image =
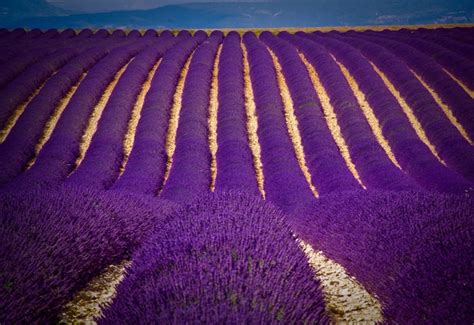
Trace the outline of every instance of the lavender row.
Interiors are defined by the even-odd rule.
[[[137,30],[133,30],[127,33],[121,29],[117,29],[111,33],[105,29],[100,29],[95,32],[87,28],[83,29],[78,33],[69,28],[62,31],[61,32],[55,29],[50,29],[44,32],[39,29],[33,29],[27,32],[21,29],[17,29],[11,32],[4,30],[0,37],[0,42],[10,42],[15,39],[18,43],[25,43],[33,41],[53,39],[73,39],[88,37],[93,37],[102,38],[110,36],[119,37],[142,37],[141,33]],[[144,37],[156,37],[158,34],[156,30],[150,29],[144,33]],[[160,32],[161,36],[167,33],[171,33],[167,30]]]
[[[49,29],[45,32],[41,32],[41,30],[37,29],[32,29],[31,31],[27,31],[22,28],[17,28],[13,30],[5,32],[1,35],[0,42],[12,42],[10,41],[20,42],[38,39],[36,38],[47,39],[58,38],[60,35],[69,34],[72,29],[67,29],[60,33],[57,29]]]
[[[53,38],[45,33],[44,37],[31,40],[19,41],[12,44],[11,40],[5,41],[5,45],[2,50],[1,54],[3,58],[0,67],[0,88],[4,87],[28,67],[32,64],[37,62],[42,59],[47,55],[52,53],[57,50],[64,48],[77,47],[83,43],[78,43],[77,40],[73,41],[60,38]]]
[[[440,28],[437,30],[437,34],[438,33],[445,36],[455,38],[461,41],[465,42],[469,42],[474,40],[474,29],[473,27],[467,28],[459,27],[456,27],[452,28]]]
[[[89,39],[73,42],[62,41],[53,43],[44,42],[43,48],[36,49],[27,45],[25,49],[28,52],[23,59],[21,54],[14,62],[7,62],[0,67],[0,71],[5,72],[0,80],[0,88],[4,85],[5,87],[0,90],[0,105],[2,105],[2,111],[0,111],[0,125],[3,126],[13,110],[21,103],[26,100],[31,93],[64,63],[73,56],[93,46],[97,46],[97,40]],[[108,43],[113,41],[117,44],[118,39],[111,39]]]
[[[295,115],[297,119],[308,168],[312,176],[313,183],[321,195],[336,191],[343,191],[362,189],[347,167],[325,121],[320,101],[311,82],[307,69],[301,60],[296,49],[287,42],[278,38],[269,32],[263,32],[260,37],[271,49],[278,58],[293,102]]]
[[[471,42],[473,41],[457,40],[451,37],[444,35],[438,33],[438,30],[433,30],[428,33],[421,31],[414,31],[413,36],[433,43],[443,47],[451,51],[455,52],[459,55],[463,56],[467,59],[472,61],[474,56],[474,47]],[[471,31],[472,34],[472,28]]]
[[[70,40],[66,37],[70,32],[74,33],[74,30],[65,30],[55,38],[47,33],[34,38],[27,38],[24,40],[20,40],[11,45],[11,41],[5,43],[9,46],[4,46],[0,54],[0,69],[1,73],[0,82],[0,89],[16,77],[28,67],[47,55],[52,53],[56,50],[70,47],[75,48],[79,48],[81,44],[85,44],[80,37]],[[95,46],[96,44],[90,44]],[[34,31],[27,33],[29,34]]]
[[[471,89],[474,89],[474,62],[466,58],[439,45],[420,39],[416,39],[410,36],[399,33],[398,34],[381,32],[374,35],[376,35],[406,44],[414,48],[433,59],[434,59],[451,73],[465,84]]]
[[[35,153],[35,146],[40,138],[44,127],[48,119],[55,110],[60,102],[68,92],[72,86],[78,82],[83,74],[108,52],[106,48],[98,48],[89,50],[73,59],[67,64],[55,75],[47,82],[40,93],[34,97],[9,134],[4,143],[0,144],[0,164],[2,168],[0,171],[0,184],[4,184],[20,173],[25,167],[28,161],[34,157]]]
[[[71,59],[79,54],[80,50],[69,48],[71,49],[61,49],[52,53],[36,64],[32,66],[13,81],[8,84],[0,93],[0,107],[3,107],[0,111],[0,127],[5,127],[9,118],[20,104],[27,100],[30,95],[53,74]]]
[[[165,53],[152,81],[151,86],[146,96],[135,135],[134,145],[129,158],[124,172],[112,187],[113,189],[122,190],[146,194],[155,195],[163,179],[166,166],[165,138],[174,94],[181,70],[189,56],[195,47],[207,37],[200,32],[194,37],[184,34],[177,36],[183,40]]]
[[[184,206],[171,216],[168,221],[156,230],[150,238],[134,255],[126,279],[117,287],[117,296],[109,309],[104,309],[104,316],[98,324],[149,323],[223,323],[227,324],[246,323],[306,323],[329,324],[329,319],[325,313],[323,295],[303,252],[299,249],[280,211],[257,198],[245,195],[224,193],[219,195],[207,195],[190,204]]]
[[[474,40],[474,28],[470,27],[469,28],[463,27],[455,27],[451,28],[439,28],[435,29],[419,28],[413,31],[411,31],[404,29],[398,31],[405,34],[409,33],[415,36],[434,36],[434,35],[447,38],[452,39],[468,44]]]
[[[208,191],[210,187],[210,151],[208,139],[208,121],[210,90],[214,60],[219,46],[224,36],[221,32],[213,32],[211,36],[197,48],[191,60],[182,95],[182,103],[176,137],[176,145],[168,178],[161,193],[161,197],[167,199],[178,202],[186,202],[196,195]]]
[[[353,195],[340,193],[321,198],[314,208],[313,212],[299,218],[293,229],[306,241],[316,249],[321,250],[330,258],[344,267],[353,276],[378,298],[383,308],[384,323],[413,324],[444,322],[451,324],[466,324],[472,321],[471,307],[474,302],[472,294],[473,290],[472,272],[474,225],[472,216],[474,212],[474,203],[472,195],[445,195],[436,193],[408,192],[380,192],[375,191]]]
[[[83,37],[85,35],[88,37],[94,35],[125,35],[124,31],[120,29],[116,29],[112,34],[106,29],[100,29],[95,32],[87,28],[83,29],[77,34],[73,29],[69,28],[62,31],[58,31],[57,29],[50,29],[44,32],[37,28],[27,31],[20,28],[10,32],[5,29],[0,35],[0,41],[7,40],[11,40],[15,38],[20,42],[28,40],[46,39],[59,38],[73,38],[79,36]],[[136,30],[132,30],[127,36],[131,34],[140,33]],[[146,32],[154,31],[155,30],[150,30]]]
[[[13,30],[12,31],[7,33],[2,36],[3,39],[10,40],[14,40],[18,38],[20,38],[27,32],[23,29],[21,28],[17,28]]]
[[[406,101],[409,106],[420,123],[427,136],[428,140],[433,144],[441,159],[445,161],[449,167],[457,171],[470,181],[474,181],[474,151],[469,143],[465,140],[454,126],[450,122],[426,89],[413,75],[403,61],[400,60],[382,47],[358,38],[347,37],[341,38],[334,36],[336,38],[346,42],[352,46],[358,48],[364,56],[370,60],[386,74],[388,78]]]
[[[78,36],[71,38],[61,37],[66,31],[63,32],[55,38],[51,36],[48,37],[47,33],[37,38],[20,41],[12,45],[10,41],[6,42],[7,46],[2,50],[0,62],[0,88],[4,87],[8,82],[12,80],[22,72],[30,65],[36,62],[46,55],[60,49],[70,47],[77,48],[81,46],[88,47],[97,45],[97,40],[106,37],[107,42],[121,42],[134,39],[134,37],[109,36],[109,32],[104,30],[92,35],[91,30],[83,30]],[[165,35],[170,33],[163,32]]]
[[[392,163],[377,141],[352,92],[350,87],[336,63],[325,48],[302,37],[292,35],[283,31],[279,36],[295,45],[304,55],[316,70],[323,86],[327,92],[341,128],[341,133],[344,138],[353,162],[364,184],[370,189],[389,189],[396,190],[413,189],[418,187],[411,180]]]
[[[286,212],[296,212],[314,200],[314,197],[299,165],[295,155],[295,151],[285,123],[284,109],[271,56],[264,44],[253,33],[249,32],[244,35],[243,40],[248,52],[248,60],[250,67],[250,73],[258,121],[258,136],[261,147],[261,157],[265,182],[265,192],[269,200]]]
[[[157,199],[151,200],[126,194],[97,192],[88,189],[68,188],[61,188],[61,190],[5,192],[0,192],[0,260],[1,267],[0,280],[2,287],[0,291],[0,323],[5,324],[28,323],[57,323],[57,316],[63,306],[71,300],[77,291],[82,289],[95,277],[111,264],[117,264],[130,257],[135,250],[154,228],[163,222],[172,209],[171,204]]]
[[[102,189],[106,189],[110,187],[118,176],[120,166],[123,159],[123,141],[130,117],[137,98],[147,77],[149,72],[157,61],[166,51],[170,47],[175,43],[176,39],[171,37],[163,40],[155,45],[148,48],[136,56],[127,68],[115,87],[105,107],[92,140],[83,160],[77,170],[68,179],[68,183],[84,185],[90,188]]]
[[[382,127],[382,132],[387,139],[402,169],[422,186],[429,190],[449,192],[462,192],[471,186],[459,176],[450,171],[437,161],[428,148],[418,137],[398,103],[368,62],[359,51],[340,41],[327,37],[322,37],[315,34],[300,34],[326,46],[349,71],[360,86]]]
[[[44,32],[40,32],[42,31],[38,29],[34,29],[27,31],[22,28],[17,28],[11,31],[8,31],[1,36],[1,41],[11,40],[15,39],[16,41],[20,41],[37,38],[41,38],[45,39],[57,37],[60,33],[57,29],[49,29]]]
[[[7,137],[4,143],[0,145],[0,150],[1,156],[0,161],[3,167],[0,173],[0,184],[6,183],[23,170],[27,161],[34,158],[34,147],[41,135],[44,126],[47,120],[51,115],[59,102],[68,91],[80,78],[84,71],[89,69],[97,60],[105,55],[112,49],[123,43],[111,40],[102,42],[99,47],[94,47],[88,50],[86,46],[82,54],[79,55],[68,63],[46,82],[41,92],[31,100]],[[82,43],[79,47],[86,44]]]
[[[370,35],[357,35],[368,40],[384,47],[391,51],[405,61],[439,96],[450,108],[457,119],[464,127],[468,135],[474,139],[474,111],[470,108],[474,105],[474,101],[455,81],[451,79],[433,59],[423,55],[419,55],[419,52],[409,46],[382,38]]]
[[[456,46],[464,46],[467,48],[473,48],[471,41],[474,39],[473,34],[473,28],[441,28],[433,29],[419,28],[415,30],[408,31],[403,29],[398,32],[406,34],[408,33],[417,38],[428,39],[432,42],[438,44],[447,48],[451,50],[457,50]],[[454,48],[450,47],[455,44]]]
[[[216,155],[217,170],[216,183],[216,190],[233,189],[255,194],[258,194],[256,178],[256,173],[254,168],[252,154],[248,142],[247,124],[246,117],[244,91],[244,84],[243,55],[240,43],[240,38],[239,34],[235,32],[231,32],[226,37],[223,43],[218,69],[218,93],[217,136],[218,149]]]
[[[0,64],[0,89],[3,89],[12,80],[29,66],[39,60],[44,59],[47,55],[51,53],[51,50],[45,49],[37,49],[30,52],[13,58],[7,61]]]
[[[45,55],[53,53],[56,50],[66,47],[77,47],[77,42],[66,41],[64,38],[54,38],[55,34],[47,32],[39,37],[32,39],[27,39],[23,41],[19,40],[12,44],[12,40],[6,40],[0,54],[0,88],[2,88],[6,85],[23,71],[30,65],[42,59]]]
[[[104,91],[119,70],[129,62],[132,57],[142,50],[146,43],[138,42],[126,46],[115,49],[108,55],[103,58],[91,69],[78,88],[59,120],[49,140],[45,145],[37,157],[35,164],[28,170],[20,176],[21,184],[40,186],[51,186],[58,185],[73,170],[75,161],[79,153],[79,146],[84,129],[87,124],[88,119],[94,107],[101,97]],[[12,186],[16,186],[13,182]]]
[[[48,36],[46,35],[50,34],[50,36],[47,38],[52,38],[57,35],[52,35],[50,33],[46,32],[44,33],[39,29],[33,29],[29,31],[22,37],[22,41],[24,39],[28,39],[28,40],[32,39],[43,38],[43,36]],[[72,29],[68,29],[64,31],[67,32],[68,32]],[[59,32],[58,33],[59,35]]]

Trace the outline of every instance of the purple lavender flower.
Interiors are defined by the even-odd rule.
[[[176,211],[161,227],[157,227],[147,242],[133,255],[132,264],[125,279],[117,288],[117,296],[110,308],[106,309],[100,323],[105,324],[142,323],[267,323],[282,322],[286,323],[303,322],[323,324],[328,323],[322,293],[304,254],[299,248],[280,211],[256,197],[234,193],[222,193],[205,195]]]

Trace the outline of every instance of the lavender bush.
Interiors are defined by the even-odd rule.
[[[105,310],[101,324],[150,323],[248,323],[303,322],[324,324],[329,322],[325,312],[322,294],[304,255],[295,241],[279,210],[254,197],[235,193],[224,193],[217,195],[206,195],[176,211],[162,227],[158,228],[140,250],[135,253],[127,277],[118,288],[118,295],[111,307]]]
[[[230,189],[235,190],[248,191],[249,193],[258,194],[258,189],[252,155],[248,142],[248,138],[246,116],[245,108],[243,68],[243,54],[240,45],[241,37],[235,32],[230,32],[224,40],[219,63],[218,86],[217,139],[218,149],[216,155],[217,172],[216,179],[216,191]]]
[[[190,200],[194,196],[208,190],[210,186],[210,154],[208,140],[208,127],[207,123],[209,103],[209,88],[211,81],[213,64],[217,49],[223,37],[222,33],[218,32],[213,34],[197,48],[193,55],[185,81],[178,127],[176,137],[176,146],[168,179],[164,185],[161,197],[182,203]],[[194,168],[189,168],[190,164]]]
[[[0,262],[2,269],[0,276],[0,322],[5,323],[47,323],[55,321],[56,317],[62,306],[70,300],[75,292],[84,286],[110,264],[119,262],[130,257],[131,253],[152,230],[156,224],[160,224],[173,209],[171,204],[157,199],[143,198],[123,193],[101,192],[72,187],[64,187],[56,191],[24,191],[0,192],[0,225]]]
[[[148,76],[148,72],[167,49],[175,43],[175,38],[165,38],[162,42],[158,43],[155,47],[151,47],[138,54],[129,65],[115,87],[106,105],[103,113],[99,121],[98,130],[94,135],[83,161],[76,171],[68,178],[67,182],[75,184],[84,184],[91,188],[106,189],[110,187],[117,177],[120,165],[123,159],[123,141],[124,137],[134,104],[144,82]]]
[[[331,135],[324,118],[321,105],[310,79],[306,68],[299,57],[296,49],[288,43],[267,32],[263,32],[259,37],[268,45],[278,58],[293,102],[295,115],[300,126],[302,141],[309,170],[313,176],[313,182],[322,195],[334,191],[354,190],[360,189],[360,185],[350,173]]]
[[[83,130],[86,125],[89,115],[105,89],[120,68],[129,62],[133,55],[140,51],[146,45],[143,43],[138,43],[132,46],[123,47],[116,49],[97,63],[91,70],[82,82],[63,113],[60,118],[48,142],[47,142],[38,156],[35,164],[26,172],[20,176],[22,182],[29,186],[42,186],[42,184],[57,185],[60,181],[64,180],[73,169],[75,160],[78,154],[79,146]]]
[[[112,188],[146,194],[155,194],[158,190],[164,176],[166,161],[165,140],[169,117],[169,112],[172,104],[174,92],[181,70],[192,51],[203,39],[199,37],[191,38],[185,34],[177,37],[184,39],[173,47],[164,55],[152,81],[150,89],[145,99],[135,137],[135,142],[124,173],[113,186]]]
[[[347,144],[352,159],[364,183],[370,189],[400,190],[418,188],[415,184],[391,162],[377,141],[348,84],[336,63],[331,57],[329,52],[322,46],[304,38],[284,32],[279,37],[288,40],[299,49],[318,72],[322,84],[327,90],[330,102],[334,108],[342,134]]]
[[[382,131],[389,143],[402,168],[421,185],[426,188],[441,191],[461,193],[470,187],[470,184],[438,162],[429,150],[416,134],[395,98],[384,85],[382,80],[361,53],[340,41],[314,34],[304,36],[319,42],[328,48],[347,68],[351,72],[365,94],[373,110],[375,115],[383,126]]]
[[[83,74],[108,52],[107,47],[100,47],[89,50],[73,59],[67,64],[45,84],[42,90],[28,105],[8,135],[4,143],[0,144],[0,163],[3,167],[0,171],[0,183],[5,183],[20,173],[24,168],[29,159],[34,157],[35,146],[39,139],[42,133],[44,125],[56,108],[60,101],[74,84],[78,82]]]
[[[321,198],[313,208],[313,212],[293,222],[294,228],[301,237],[342,265],[369,290],[375,293],[382,303],[386,322],[408,324],[432,322],[441,322],[462,324],[469,323],[472,319],[470,309],[472,305],[474,284],[471,277],[472,271],[474,225],[472,216],[474,212],[474,202],[472,196],[458,196],[432,193],[410,192],[381,192],[375,191],[368,194],[340,194]]]
[[[313,201],[314,197],[297,161],[292,143],[285,123],[283,103],[280,94],[271,57],[266,47],[251,31],[244,35],[243,40],[248,52],[248,59],[250,67],[250,74],[255,100],[258,123],[258,135],[261,148],[261,157],[265,179],[265,189],[268,199],[286,212],[298,209]]]
[[[381,36],[388,37],[394,40],[404,43],[415,48],[426,55],[434,59],[442,66],[467,85],[469,88],[474,89],[474,65],[472,61],[454,52],[439,45],[431,43],[422,39],[415,39],[411,37],[408,37],[400,33],[395,34],[393,33],[385,33]]]
[[[360,36],[385,47],[407,62],[407,64],[437,92],[439,96],[450,108],[453,112],[455,116],[464,126],[471,139],[474,135],[474,111],[465,108],[474,106],[474,101],[455,81],[450,78],[434,60],[423,55],[419,55],[419,52],[409,46],[386,39],[381,39],[380,36],[362,35]]]
[[[423,128],[428,138],[434,146],[442,159],[453,169],[458,171],[466,178],[472,182],[474,179],[474,152],[469,144],[452,124],[442,111],[426,89],[422,85],[411,73],[405,64],[383,48],[358,38],[346,38],[341,39],[360,49],[360,51],[378,67],[382,67],[383,71],[400,93],[410,107]]]

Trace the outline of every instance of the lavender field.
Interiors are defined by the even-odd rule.
[[[474,28],[456,28],[310,32],[194,32],[99,30],[0,30],[0,324],[41,323],[159,324],[208,323],[302,323],[473,324],[474,296]]]

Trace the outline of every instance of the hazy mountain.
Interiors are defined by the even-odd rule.
[[[35,17],[22,19],[4,24],[10,27],[67,28],[101,27],[110,28],[222,28],[231,27],[236,28],[326,26],[348,25],[403,24],[450,23],[474,22],[474,2],[468,1],[457,1],[453,3],[442,0],[431,1],[421,0],[414,2],[410,0],[401,0],[396,3],[376,0],[317,0],[310,2],[259,2],[245,3],[241,2],[229,3],[198,3],[178,5],[170,5],[148,10],[119,11],[105,13],[85,14],[55,17]]]
[[[135,10],[147,10],[170,5],[186,4],[191,2],[193,3],[214,2],[249,2],[249,0],[170,0],[46,0],[48,3],[72,12],[79,13],[95,13],[128,10],[126,11]],[[260,0],[259,2],[290,2],[293,0]]]
[[[54,16],[65,15],[70,12],[52,5],[48,3],[44,0],[0,0],[0,17],[1,25],[4,25],[5,23],[14,21],[25,17],[40,16]]]

